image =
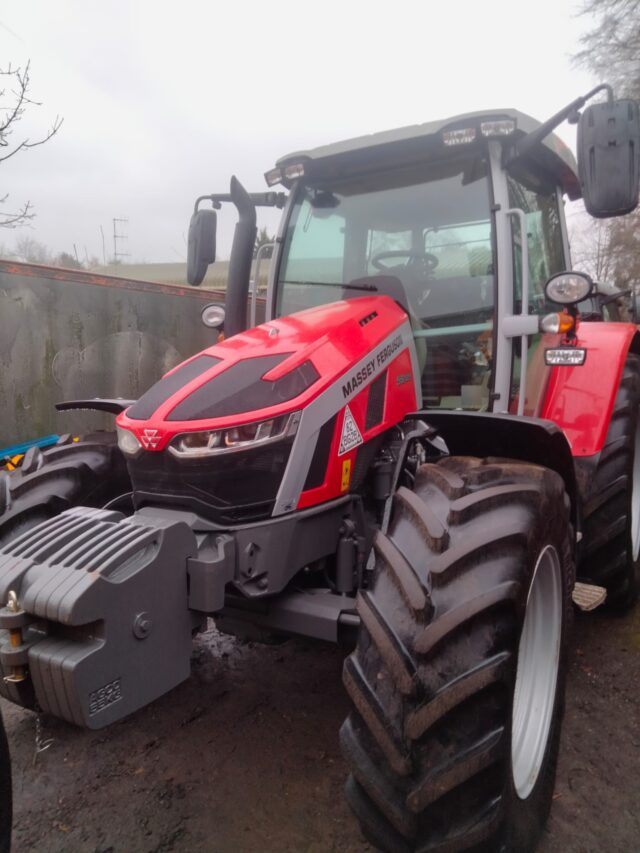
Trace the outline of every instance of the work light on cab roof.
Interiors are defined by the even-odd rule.
[[[459,145],[469,144],[475,141],[481,136],[486,139],[503,137],[511,135],[515,130],[517,125],[515,119],[498,119],[494,120],[481,121],[478,125],[456,128],[442,132],[442,137],[444,144],[451,147]]]

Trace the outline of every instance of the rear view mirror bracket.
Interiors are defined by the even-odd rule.
[[[282,192],[248,193],[243,189],[239,192],[237,179],[232,178],[231,192],[226,193],[203,195],[196,199],[189,227],[187,273],[187,280],[190,285],[199,286],[204,279],[209,265],[215,261],[216,253],[216,229],[217,225],[216,210],[220,210],[223,203],[233,203],[241,217],[247,206],[255,208],[257,206],[274,207],[280,209],[284,208],[288,195]],[[211,204],[211,208],[201,209],[200,205],[208,200]],[[235,255],[232,249],[232,260]],[[236,267],[238,260],[236,251]],[[244,244],[240,249],[245,250]]]

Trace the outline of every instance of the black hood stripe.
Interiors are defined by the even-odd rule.
[[[222,360],[209,355],[202,355],[177,368],[174,372],[160,380],[147,391],[126,413],[129,418],[136,420],[146,420],[154,414],[160,405],[166,401],[189,382],[213,367]]]
[[[321,377],[310,361],[306,361],[275,381],[265,381],[262,377],[292,353],[282,353],[276,355],[251,358],[237,362],[196,389],[173,409],[167,417],[166,421],[187,421],[219,418],[231,415],[251,413],[286,402],[298,396]]]

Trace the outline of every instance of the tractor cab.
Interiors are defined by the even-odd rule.
[[[426,409],[460,409],[541,416],[550,373],[544,351],[562,345],[571,327],[557,313],[569,303],[548,297],[545,287],[552,278],[572,269],[562,200],[583,197],[591,215],[606,217],[628,212],[637,205],[638,111],[634,102],[614,100],[606,84],[576,100],[543,123],[513,109],[482,111],[362,137],[284,156],[265,176],[269,186],[283,185],[289,193],[247,194],[233,178],[231,194],[198,198],[191,226],[190,282],[198,284],[215,254],[215,211],[198,208],[206,198],[219,208],[221,201],[234,201],[240,214],[229,270],[226,335],[246,328],[246,305],[256,204],[284,206],[271,266],[267,300],[267,321],[325,303],[385,293],[401,305],[410,318],[420,372],[421,404]],[[565,118],[579,123],[580,169],[568,147],[552,132]],[[594,293],[590,280],[571,290],[575,303]],[[608,100],[578,112],[600,90],[607,89]]]
[[[574,198],[580,193],[576,163],[568,149],[553,135],[524,161],[505,165],[517,141],[540,126],[538,122],[515,110],[494,110],[370,136],[284,157],[266,179],[283,181],[291,191],[273,263],[268,314],[275,317],[323,303],[375,293],[385,293],[401,303],[411,318],[420,363],[423,404],[426,408],[506,410],[519,384],[519,354],[509,338],[495,338],[496,314],[545,313],[544,283],[554,274],[570,268],[562,205],[563,192]],[[527,305],[522,304],[522,223],[529,235]],[[506,365],[496,377],[497,362]],[[527,409],[536,408],[533,397]]]

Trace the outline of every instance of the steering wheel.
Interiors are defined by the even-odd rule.
[[[407,250],[392,250],[378,253],[370,259],[372,264],[377,270],[384,272],[389,272],[394,268],[383,264],[383,260],[402,257],[407,258],[404,268],[421,267],[421,271],[426,275],[430,274],[435,270],[438,265],[439,261],[437,257],[431,253]]]

